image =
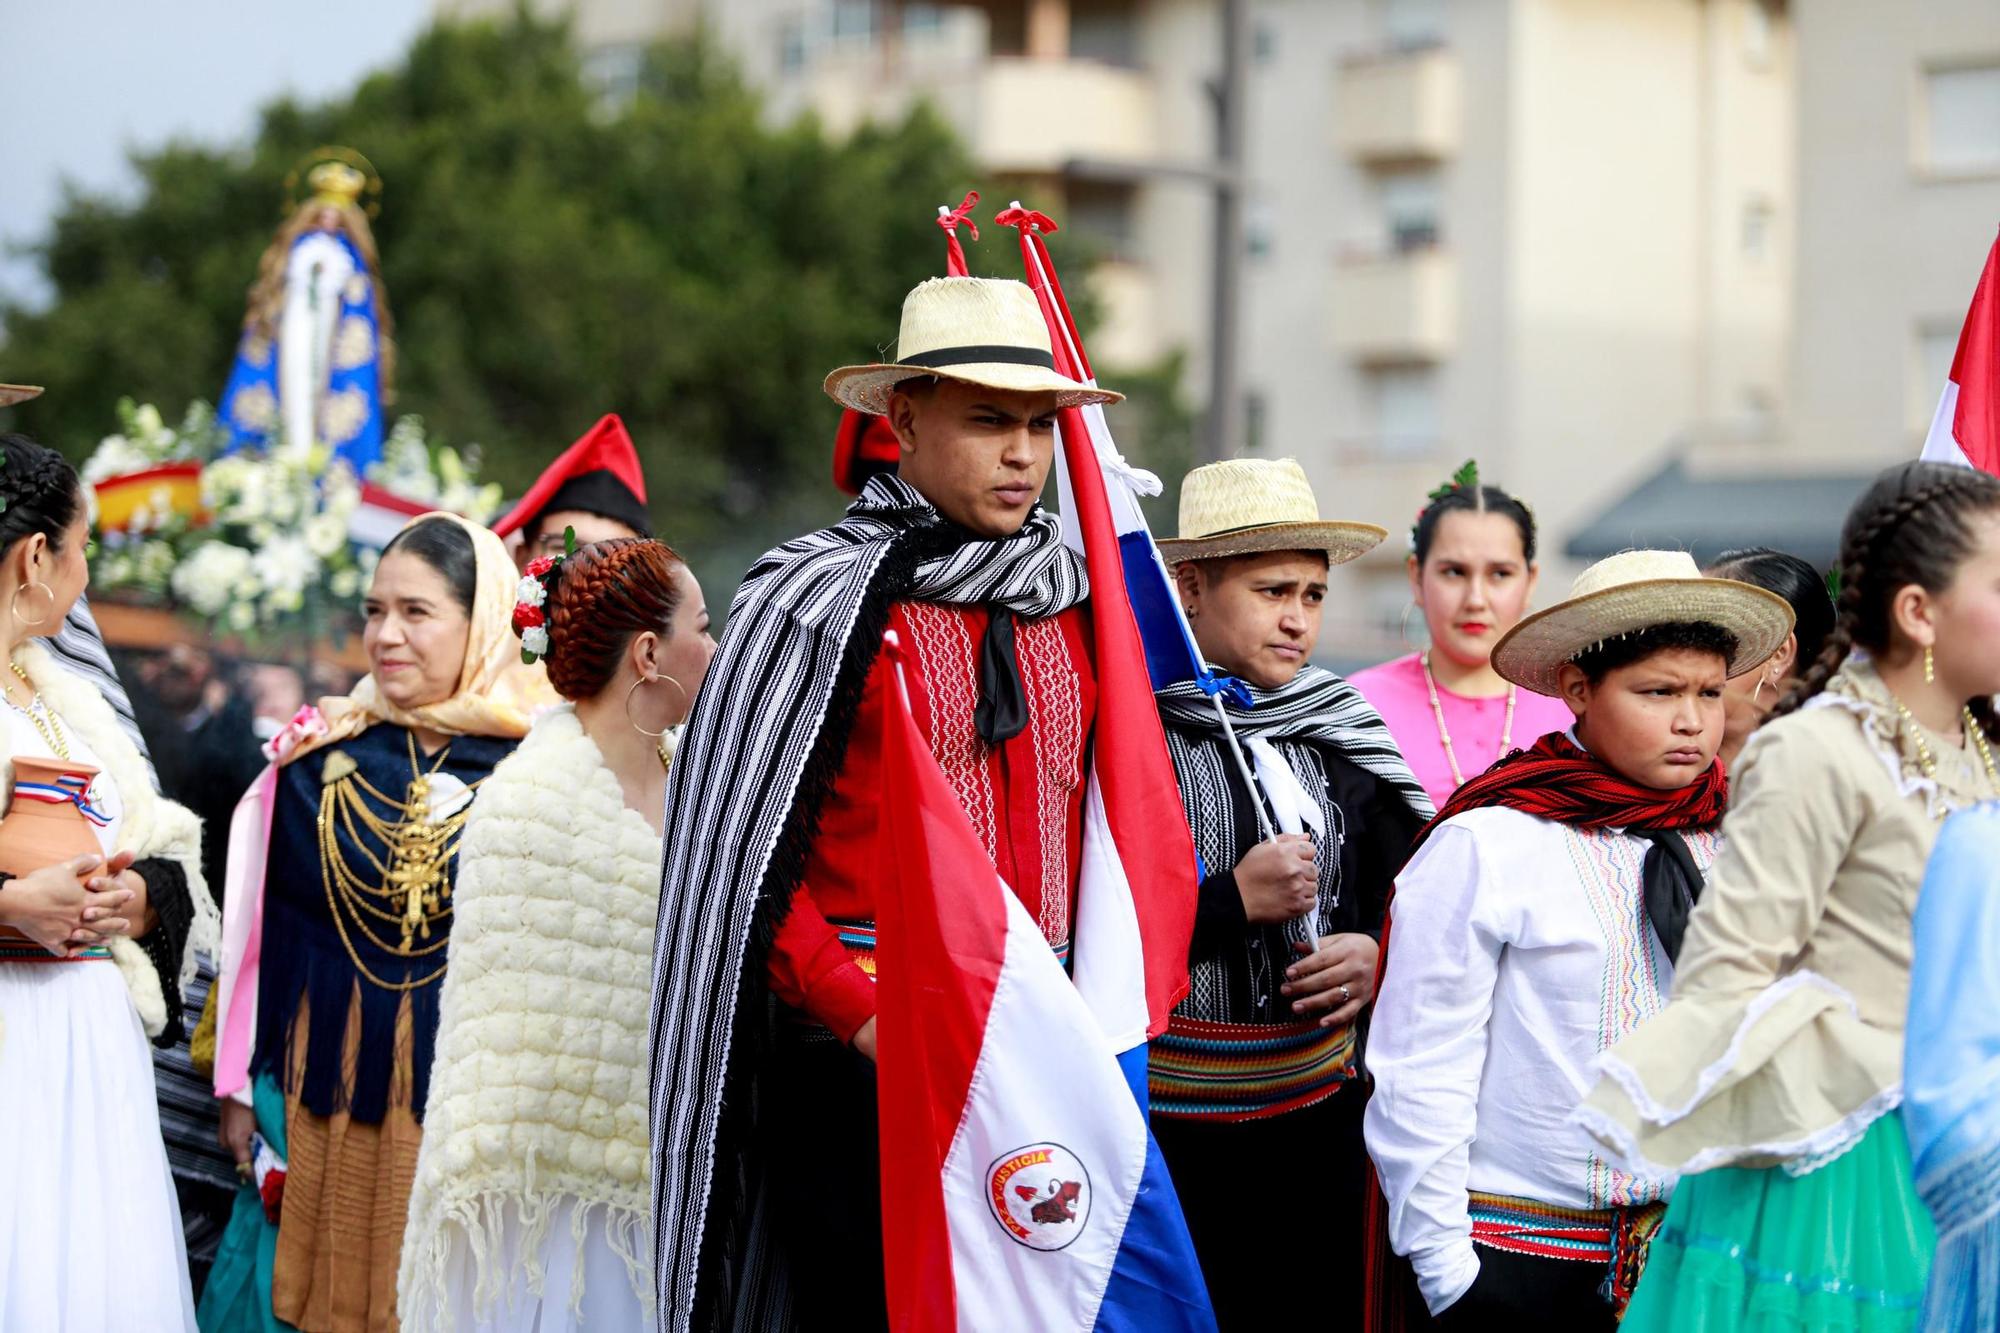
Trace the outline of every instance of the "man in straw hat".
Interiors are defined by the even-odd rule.
[[[913,712],[997,867],[1059,952],[1068,944],[1095,693],[1082,564],[1037,502],[1052,462],[1057,408],[1119,399],[1056,373],[1046,323],[1026,285],[949,276],[920,284],[905,299],[896,361],[834,370],[824,387],[842,406],[886,417],[896,436],[900,472],[871,477],[841,523],[772,550],[747,575],[669,779],[654,1021],[653,1125],[659,1296],[664,1329],[717,1321],[758,1328],[787,1327],[786,1291],[839,1300],[842,1327],[882,1327],[885,1317],[875,1114],[873,938],[879,742],[889,684],[882,634],[893,628],[905,645]]]
[[[1373,994],[1378,935],[1393,877],[1432,807],[1373,707],[1344,679],[1312,664],[1330,568],[1363,555],[1387,535],[1372,524],[1323,520],[1305,473],[1291,460],[1240,459],[1206,465],[1189,473],[1181,488],[1179,537],[1161,542],[1202,657],[1246,687],[1225,700],[1233,737],[1223,729],[1214,701],[1192,682],[1166,687],[1157,697],[1195,843],[1205,869],[1189,956],[1191,988],[1149,1050],[1152,1123],[1183,1204],[1222,1329],[1279,1328],[1299,1315],[1299,1288],[1272,1278],[1273,1237],[1311,1238],[1316,1251],[1314,1319],[1337,1324],[1359,1313],[1366,1161],[1361,1134],[1357,1018]]]
[[[1793,614],[1784,599],[1747,584],[1704,577],[1686,553],[1636,550],[1586,569],[1563,604],[1521,621],[1494,649],[1493,668],[1517,686],[1564,700],[1576,718],[1572,731],[1548,735],[1462,787],[1423,835],[1397,886],[1367,1065],[1376,1083],[1365,1132],[1386,1199],[1389,1241],[1412,1262],[1425,1301],[1445,1326],[1509,1325],[1530,1318],[1559,1329],[1613,1329],[1674,1182],[1613,1170],[1567,1115],[1591,1085],[1596,1057],[1664,1005],[1687,918],[1715,852],[1728,786],[1719,762],[1725,680],[1767,659],[1791,633]]]

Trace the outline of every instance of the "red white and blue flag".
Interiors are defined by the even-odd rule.
[[[902,1333],[1005,1327],[1026,1329],[1211,1330],[1216,1327],[1176,1195],[1113,1041],[1016,896],[996,872],[912,717],[894,635],[887,648],[896,661],[884,737],[884,879],[878,886],[878,1072],[886,1285],[891,1325]]]
[[[2000,475],[2000,240],[1996,240],[1989,253],[1964,323],[1948,379],[1922,452],[1922,459],[1972,467]]]
[[[1139,493],[1158,494],[1158,479],[1131,468],[1117,451],[1101,407],[1061,410],[1057,470],[1064,540],[1083,554],[1088,567],[1099,689],[1072,949],[1076,985],[1124,1061],[1136,1098],[1145,1106],[1145,1039],[1164,1030],[1169,1012],[1187,990],[1186,943],[1191,934],[1199,879],[1197,859],[1153,695],[1154,688],[1185,679],[1233,685],[1205,670],[1139,506]],[[1027,280],[1044,310],[1058,372],[1084,383],[1095,383],[1043,237],[1057,229],[1051,219],[1016,204],[996,217],[997,224],[1017,228]]]

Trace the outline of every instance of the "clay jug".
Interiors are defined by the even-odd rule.
[[[0,819],[0,872],[20,877],[53,863],[86,854],[99,854],[104,850],[95,829],[73,799],[38,799],[21,791],[23,787],[82,793],[100,770],[91,764],[49,757],[18,756],[13,759],[15,790],[5,817]],[[18,933],[0,926],[0,935],[19,938]]]

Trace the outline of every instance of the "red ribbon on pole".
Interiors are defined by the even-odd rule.
[[[970,276],[966,257],[956,233],[961,222],[969,228],[972,240],[979,241],[979,230],[970,213],[980,199],[977,191],[968,191],[960,205],[955,210],[940,204],[937,225],[945,232],[947,248],[947,276],[956,277]]]
[[[1074,379],[1087,382],[1093,379],[1093,373],[1083,348],[1077,325],[1062,291],[1051,255],[1042,238],[1059,230],[1054,220],[1040,212],[1022,207],[1018,202],[996,215],[995,225],[1017,228],[1020,234],[1020,243],[1028,282],[1038,298],[1051,329],[1062,331],[1065,336],[1053,339],[1058,371]]]

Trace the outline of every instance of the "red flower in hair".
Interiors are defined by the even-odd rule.
[[[531,561],[523,570],[525,577],[540,578],[548,574],[556,566],[556,557],[548,556],[542,556]]]
[[[513,610],[512,623],[514,629],[517,633],[530,629],[544,626],[546,618],[542,609],[525,603],[517,603]]]

